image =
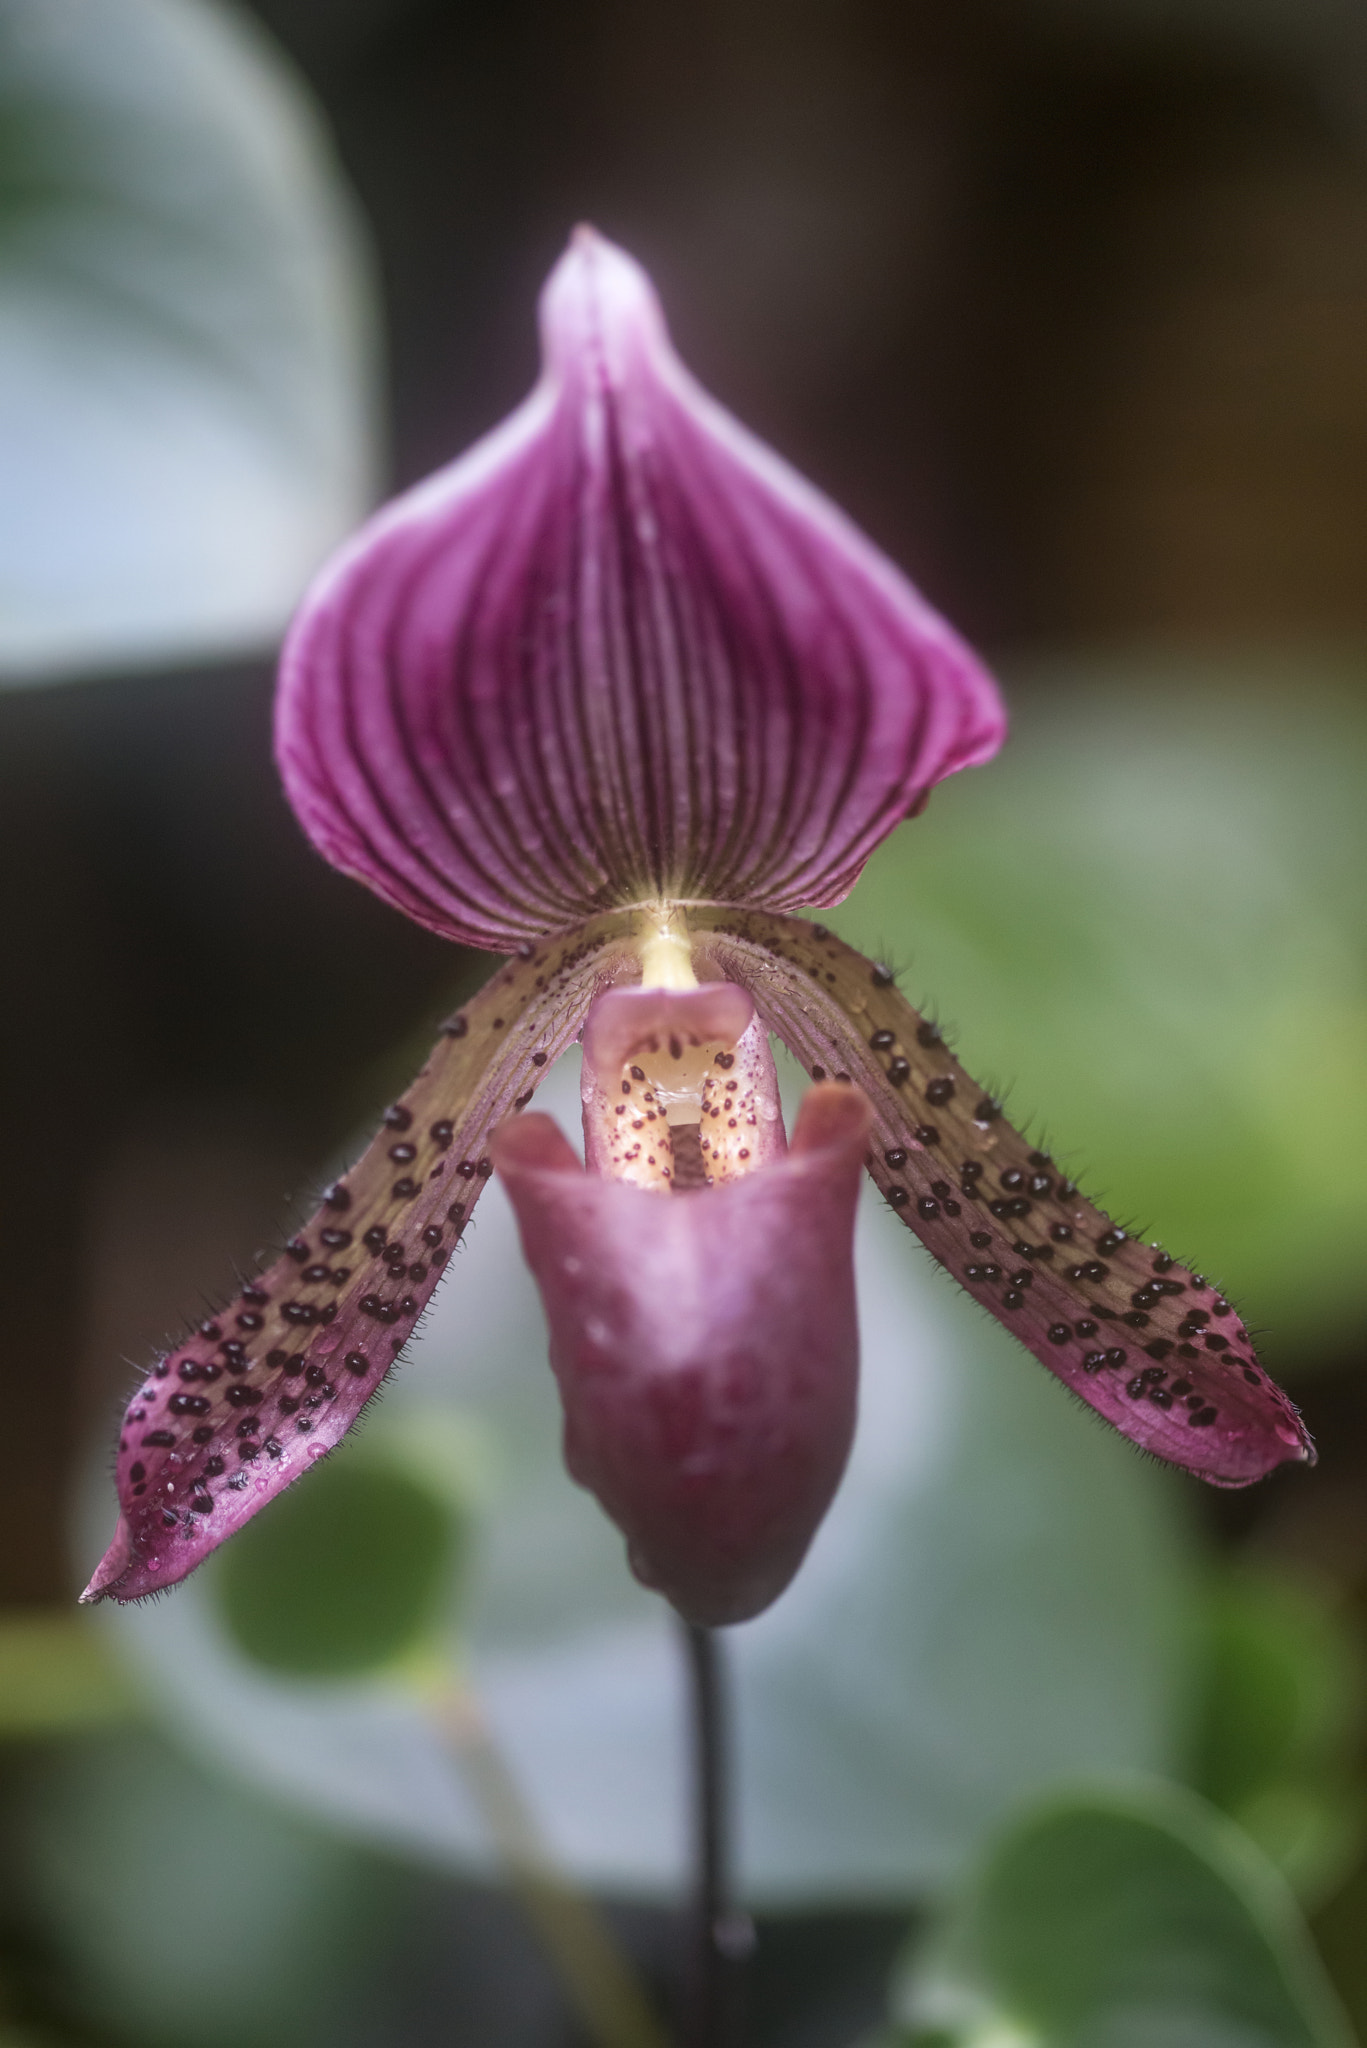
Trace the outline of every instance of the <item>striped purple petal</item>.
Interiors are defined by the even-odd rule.
[[[618,904],[670,898],[791,907],[840,901],[876,843],[946,775],[991,756],[1005,733],[997,690],[970,652],[897,570],[839,512],[703,393],[673,353],[649,279],[629,257],[588,229],[579,229],[542,295],[543,376],[525,405],[464,457],[382,511],[319,578],[290,632],[282,666],[276,750],[290,800],[323,854],[420,922],[455,939],[500,950]]]
[[[723,912],[695,918],[699,947],[715,971],[749,989],[761,1016],[818,1079],[850,1080],[866,1095],[875,1113],[870,1172],[896,1212],[956,1280],[1078,1397],[1143,1449],[1217,1486],[1244,1487],[1286,1462],[1314,1462],[1314,1448],[1297,1410],[1261,1367],[1246,1326],[1220,1289],[1161,1250],[1118,1229],[1047,1155],[1031,1146],[951,1055],[937,1030],[900,995],[890,973],[807,920]]]
[[[441,1039],[414,1086],[386,1114],[379,1134],[357,1165],[328,1190],[317,1213],[272,1264],[219,1313],[203,1321],[157,1363],[126,1406],[115,1471],[121,1514],[112,1544],[82,1598],[129,1601],[176,1583],[344,1436],[391,1369],[429,1300],[492,1169],[487,1148],[493,1126],[527,1102],[548,1065],[577,1035],[596,992],[631,965],[616,918],[542,947],[528,947],[443,1027]]]

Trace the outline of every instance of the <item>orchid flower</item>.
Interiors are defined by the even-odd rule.
[[[789,1583],[839,1482],[854,1427],[858,1374],[851,1231],[862,1167],[938,1262],[1081,1400],[1143,1449],[1218,1486],[1241,1486],[1314,1451],[1295,1409],[1258,1364],[1244,1323],[1210,1282],[1116,1226],[1004,1116],[880,966],[797,912],[843,900],[875,845],[947,776],[991,757],[1006,731],[997,689],[967,647],[865,537],[699,388],[674,354],[648,277],[623,251],[582,228],[549,279],[540,305],[545,369],[528,401],[471,452],[377,514],[315,582],[286,640],[276,747],[287,793],[310,839],[329,860],[435,933],[511,957],[460,1011],[368,1150],[268,1269],[158,1361],[128,1406],[118,1450],[118,1531],[85,1596],[129,1600],[175,1583],[344,1435],[395,1364],[494,1171],[503,1177],[546,1308],[569,1467],[625,1532],[632,1568],[697,1624],[733,1623],[759,1612]],[[525,1111],[550,1064],[582,1037],[585,1165],[549,1118]],[[795,1053],[813,1081],[786,1140],[769,1034]]]

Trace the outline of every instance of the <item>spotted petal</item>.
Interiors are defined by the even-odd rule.
[[[1243,1321],[1215,1286],[1165,1253],[1117,1228],[1044,1153],[1034,1149],[950,1054],[938,1031],[903,999],[887,969],[870,962],[817,924],[750,913],[703,915],[714,970],[750,990],[760,1014],[817,1077],[853,1081],[867,1096],[874,1110],[873,1177],[895,1210],[955,1278],[1083,1401],[1141,1447],[1217,1486],[1249,1485],[1285,1461],[1314,1461],[1313,1446],[1295,1408],[1261,1368]]]
[[[380,1133],[358,1164],[328,1191],[317,1214],[264,1273],[157,1362],[124,1414],[116,1469],[121,1514],[113,1542],[83,1598],[130,1600],[176,1583],[345,1434],[394,1364],[437,1284],[492,1168],[486,1147],[493,1127],[528,1100],[547,1066],[577,1035],[596,992],[628,965],[621,920],[604,920],[567,940],[527,949],[449,1020],[421,1076],[386,1116]]]
[[[851,523],[703,393],[673,353],[649,279],[621,250],[581,228],[542,295],[543,377],[524,406],[466,456],[381,512],[318,579],[287,640],[278,705],[277,752],[288,793],[311,839],[328,858],[420,922],[453,938],[501,950],[614,905],[668,897],[787,907],[840,901],[876,843],[946,775],[991,756],[1005,732],[998,693],[965,645]]]

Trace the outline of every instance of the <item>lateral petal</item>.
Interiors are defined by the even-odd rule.
[[[849,1450],[856,1410],[857,1340],[852,1261],[853,1217],[870,1122],[868,1106],[853,1089],[831,1087],[808,1094],[788,1152],[761,1170],[713,1189],[665,1196],[584,1172],[553,1120],[536,1114],[507,1122],[492,1136],[491,1153],[517,1213],[525,1255],[540,1286],[550,1327],[551,1359],[564,1405],[566,1465],[623,1530],[633,1571],[697,1624],[724,1625],[752,1617],[775,1600],[794,1575],[840,1480]]]
[[[380,1132],[358,1164],[328,1190],[317,1213],[269,1268],[159,1361],[126,1407],[115,1474],[121,1511],[115,1538],[82,1599],[132,1600],[176,1583],[344,1436],[393,1366],[428,1302],[492,1169],[487,1148],[492,1129],[529,1099],[546,1067],[576,1038],[596,991],[633,964],[620,919],[606,919],[564,939],[524,950],[443,1026],[443,1035],[412,1089],[387,1112]]]
[[[956,1280],[1084,1402],[1141,1447],[1217,1486],[1251,1484],[1285,1461],[1314,1462],[1314,1447],[1296,1409],[1261,1367],[1241,1317],[1210,1281],[1116,1227],[1045,1154],[1034,1149],[950,1054],[939,1034],[900,994],[890,973],[807,920],[720,912],[694,915],[715,968],[751,991],[760,1014],[815,1076],[852,1080],[868,1097],[875,1116],[870,1172],[894,1209]]]
[[[542,294],[543,376],[526,404],[468,454],[380,512],[317,579],[286,641],[277,711],[277,757],[289,796],[307,832],[325,856],[421,923],[456,939],[501,950],[609,907],[663,897],[748,902],[779,908],[840,900],[877,842],[946,775],[991,756],[1005,733],[997,690],[972,654],[899,572],[845,517],[703,393],[673,352],[653,288],[638,264],[590,229],[578,229]]]

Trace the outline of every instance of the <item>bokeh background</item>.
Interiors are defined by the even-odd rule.
[[[445,1820],[417,1710],[354,1706],[368,1651],[338,1649],[269,1544],[143,1617],[74,1617],[109,1507],[104,1442],[132,1370],[267,1242],[419,1061],[436,1019],[488,969],[382,909],[305,849],[269,763],[272,647],[306,572],[377,494],[443,462],[518,401],[536,373],[533,294],[574,220],[592,218],[653,270],[682,352],[711,389],[849,509],[997,665],[1014,713],[1011,748],[892,839],[836,922],[955,1028],[960,1052],[1111,1204],[1217,1275],[1245,1308],[1321,1441],[1322,1465],[1229,1497],[1169,1484],[1094,1431],[915,1268],[915,1248],[868,1225],[870,1397],[901,1451],[866,1470],[796,1619],[738,1648],[750,1896],[761,1922],[748,1999],[755,2043],[844,2044],[878,2023],[899,1944],[962,1889],[1014,1800],[1080,1768],[1156,1772],[1222,1807],[1292,1886],[1336,1995],[1367,2029],[1361,1630],[1367,1617],[1367,1403],[1362,1296],[1367,1217],[1367,18],[1357,0],[738,1],[679,8],[654,0],[266,0],[231,15],[180,0],[0,0],[0,957],[4,958],[0,1326],[9,1453],[0,1502],[0,2040],[60,2044],[570,2042],[562,1991],[458,1800]],[[586,1504],[557,1494],[535,1314],[496,1214],[467,1259],[486,1321],[437,1314],[370,1461],[409,1483],[428,1411],[456,1418],[442,1497],[460,1496],[461,1591],[433,1596],[570,1871],[598,1891],[662,1999],[680,1968],[668,1898],[681,1852],[665,1651]],[[820,1710],[822,1590],[869,1592]],[[594,1781],[611,1745],[640,1758],[643,1796]],[[418,1760],[366,1804],[386,1747]],[[1340,2040],[1324,2018],[1258,2040]],[[393,1583],[426,1584],[420,1532]]]

